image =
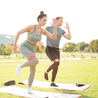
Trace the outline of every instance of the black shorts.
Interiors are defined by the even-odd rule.
[[[59,59],[60,61],[60,55],[59,48],[58,48],[47,46],[46,49],[46,53],[50,60],[53,61],[56,59]]]

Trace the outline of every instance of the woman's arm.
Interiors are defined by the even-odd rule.
[[[14,52],[18,52],[16,50],[17,46],[17,42],[19,38],[20,34],[22,34],[26,32],[30,32],[31,26],[31,25],[17,32],[14,43],[13,48]]]
[[[54,29],[53,34],[52,34],[47,31],[48,30],[42,29],[44,35],[45,35],[49,38],[53,40],[56,40],[57,38],[57,20],[56,19],[52,19],[53,23],[53,24],[51,22],[52,27],[53,26],[53,31]]]
[[[55,27],[54,30],[53,34],[52,34],[46,30],[44,29],[42,29],[44,35],[53,40],[56,40],[57,38],[57,29]]]

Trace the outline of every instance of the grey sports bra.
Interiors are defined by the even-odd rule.
[[[38,34],[37,36],[36,31],[36,24],[34,27],[34,31],[32,33],[28,33],[27,39],[33,42],[37,42],[41,40],[42,36],[42,28],[39,36]]]

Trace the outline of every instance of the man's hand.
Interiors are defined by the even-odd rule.
[[[69,29],[69,27],[70,23],[65,22],[66,27],[65,25],[64,28]]]
[[[42,46],[41,42],[39,42],[39,50],[42,51],[42,48],[43,44]]]
[[[56,19],[54,18],[53,17],[51,25],[55,28],[57,28],[57,24],[58,24]]]

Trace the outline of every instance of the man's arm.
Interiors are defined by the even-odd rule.
[[[62,35],[66,38],[66,39],[71,40],[71,35],[69,25],[67,22],[65,23],[66,25],[65,29],[66,28],[68,32],[68,33],[67,35],[66,33]]]

